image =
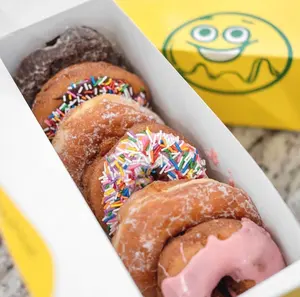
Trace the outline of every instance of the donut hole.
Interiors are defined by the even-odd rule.
[[[223,278],[219,283],[215,289],[214,289],[212,293],[212,297],[233,297],[233,296],[230,292],[228,287],[225,281],[225,278]]]
[[[46,46],[54,46],[60,37],[60,35],[57,36],[51,40],[45,43]]]
[[[255,285],[255,282],[251,280],[246,280],[238,282],[234,280],[229,276],[224,276],[226,277],[222,278],[216,287],[213,291],[211,295],[213,297],[234,297],[239,295],[245,292],[249,289]]]
[[[153,179],[153,181],[169,181],[169,179],[167,175],[168,174],[161,174],[160,175],[159,170],[154,169],[153,171],[152,169],[151,175]]]
[[[229,296],[234,296],[239,295],[245,292],[251,288],[256,285],[255,281],[251,280],[244,280],[239,282],[235,281],[232,277],[228,276],[227,276],[222,279],[223,285],[224,283],[228,290],[228,291],[231,295]]]

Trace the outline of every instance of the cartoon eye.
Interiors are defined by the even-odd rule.
[[[215,40],[218,34],[218,33],[217,29],[212,26],[206,25],[201,25],[194,28],[191,33],[192,37],[198,41],[209,42]]]
[[[225,40],[232,43],[242,43],[248,40],[250,36],[250,34],[249,30],[243,27],[231,27],[227,29],[226,29],[223,34]]]

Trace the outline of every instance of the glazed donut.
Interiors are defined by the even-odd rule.
[[[143,189],[134,193],[131,197],[120,209],[118,213],[119,226],[112,240],[113,245],[137,285],[144,296],[149,297],[154,297],[157,293],[157,269],[160,255],[168,240],[176,236],[190,228],[205,221],[220,218],[228,218],[237,219],[248,218],[260,225],[263,224],[254,204],[249,197],[243,190],[209,179],[197,179],[195,180],[184,180],[164,182],[158,181],[152,183]]]
[[[16,71],[14,78],[16,83],[28,104],[31,106],[37,94],[45,83],[53,76],[61,70],[71,65],[89,61],[92,62],[104,61],[131,71],[129,64],[121,53],[101,34],[89,27],[82,26],[80,27],[69,28],[60,35],[47,42],[44,47],[36,50],[27,56],[20,64]]]
[[[122,137],[128,129],[137,123],[152,121],[162,123],[161,119],[153,112],[146,108],[142,107],[136,102],[121,96],[107,94],[98,96],[88,101],[74,109],[66,115],[64,119],[60,125],[52,144],[72,177],[79,188],[81,189],[81,185],[82,175],[85,168],[98,155],[106,154],[114,143],[114,139]]]
[[[286,267],[283,258],[279,249],[268,233],[249,219],[243,219],[240,221],[229,219],[220,219],[206,222],[189,229],[184,235],[176,237],[167,244],[160,255],[158,266],[157,280],[158,286],[158,296],[173,297],[185,296],[186,291],[190,297],[204,297],[211,296],[213,290],[222,278],[227,277],[225,281],[229,286],[228,291],[233,293],[234,296],[241,294],[258,283],[266,279]],[[228,282],[228,277],[231,277],[231,282]]]
[[[46,83],[36,97],[32,110],[39,123],[42,126],[50,141],[55,135],[58,125],[69,110],[98,95],[107,93],[114,94],[118,94],[135,100],[144,106],[148,105],[150,98],[150,91],[144,82],[137,76],[119,67],[103,62],[87,62],[79,64],[73,65],[64,69],[59,72]]]
[[[119,209],[128,199],[132,193],[144,187],[155,180],[165,180],[201,178],[205,176],[205,160],[201,159],[200,155],[195,147],[190,144],[184,137],[167,126],[155,123],[144,123],[134,125],[103,158],[97,158],[86,171],[83,178],[84,195],[89,205],[103,228],[111,235],[115,232],[118,222],[116,216]]]

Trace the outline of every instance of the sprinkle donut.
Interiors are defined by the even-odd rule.
[[[239,220],[243,218],[248,218],[260,226],[262,222],[255,206],[249,197],[243,190],[210,179],[202,178],[204,179],[171,181],[167,182],[155,181],[143,189],[134,193],[128,201],[120,209],[118,216],[119,225],[112,240],[113,245],[140,290],[145,297],[153,297],[157,296],[157,272],[160,255],[168,240],[181,234],[185,231],[192,227],[209,220],[221,218],[229,218]]]
[[[161,119],[153,112],[134,101],[121,96],[108,94],[98,96],[88,101],[69,112],[60,125],[52,143],[56,151],[75,182],[80,189],[84,170],[94,159],[98,155],[102,156],[110,150],[116,138],[118,139],[123,136],[130,127],[137,123],[147,122],[151,121],[155,122],[162,123]]]
[[[249,219],[242,219],[241,221],[229,219],[220,219],[206,222],[191,228],[183,235],[172,239],[165,247],[160,255],[158,266],[157,280],[158,286],[158,296],[171,297],[184,296],[184,292],[188,291],[190,297],[201,297],[214,296],[213,290],[217,287],[218,283],[223,279],[228,291],[234,296],[240,295],[258,283],[268,278],[285,267],[285,263],[281,253],[278,247],[271,237],[270,234]]]
[[[111,235],[115,232],[118,223],[117,218],[117,214],[120,208],[129,198],[134,192],[143,188],[155,180],[164,180],[191,179],[202,178],[206,176],[205,169],[205,160],[201,158],[199,153],[195,147],[190,144],[183,136],[166,126],[153,123],[144,123],[133,126],[120,140],[104,158],[96,159],[89,170],[87,170],[83,179],[84,183],[84,193],[87,200],[99,221]]]
[[[123,69],[104,62],[84,62],[86,63],[77,64],[67,67],[59,72],[46,83],[36,97],[33,105],[32,110],[38,121],[51,141],[54,137],[59,124],[67,113],[72,109],[91,99],[96,96],[103,94],[112,94],[121,95],[127,98],[133,99],[143,106],[148,106],[150,99],[150,91],[144,82],[137,76]]]

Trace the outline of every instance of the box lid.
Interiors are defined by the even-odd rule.
[[[173,0],[147,0],[142,3],[138,0],[116,0],[119,4],[129,15],[156,46],[174,66],[186,80],[224,122],[230,124],[282,129],[291,129],[300,130],[300,119],[299,114],[300,104],[297,86],[300,70],[300,45],[298,35],[299,20],[298,13],[300,6],[299,1],[291,1],[288,6],[285,1],[264,0],[262,5],[260,0],[245,1],[233,0],[225,1],[213,0],[208,2],[199,0],[178,1],[175,6]]]

